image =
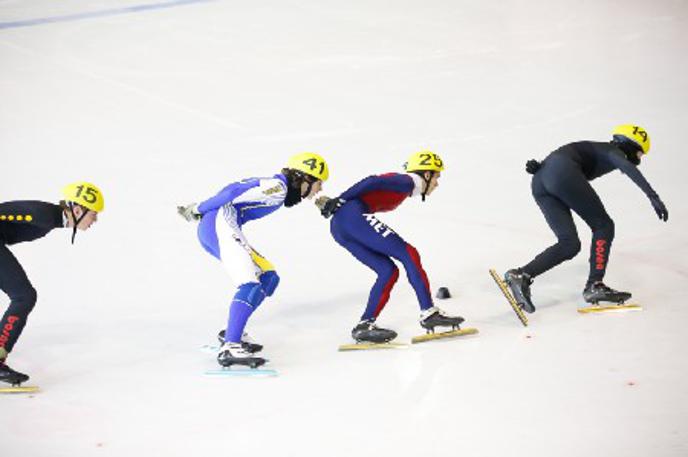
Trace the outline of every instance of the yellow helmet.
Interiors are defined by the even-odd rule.
[[[621,125],[615,128],[613,132],[613,137],[621,136],[637,144],[642,150],[643,154],[647,154],[650,148],[650,139],[648,134],[645,129],[636,125],[627,124],[625,125]]]
[[[404,165],[405,171],[409,172],[420,171],[431,171],[440,172],[444,170],[444,164],[440,156],[428,150],[423,150],[416,153],[412,154],[408,160]]]
[[[98,187],[91,183],[87,182],[78,182],[67,185],[62,190],[65,201],[74,203],[82,206],[97,213],[103,211],[104,207],[104,199],[102,193]]]
[[[327,163],[323,157],[317,154],[308,152],[304,152],[296,155],[290,158],[287,165],[287,168],[300,171],[324,182],[329,178],[329,169]]]

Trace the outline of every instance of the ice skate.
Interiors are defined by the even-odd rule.
[[[29,380],[29,376],[25,374],[16,371],[12,369],[7,365],[3,362],[0,362],[0,382],[8,383],[14,386],[18,386],[23,383]]]
[[[443,311],[437,307],[432,307],[422,312],[420,318],[420,325],[429,333],[434,333],[436,327],[449,327],[454,330],[459,329],[460,324],[464,322],[464,318],[459,316],[449,316]]]
[[[597,304],[600,302],[610,302],[619,304],[623,304],[627,300],[631,298],[632,294],[627,292],[618,291],[610,288],[600,281],[586,285],[586,286],[583,292],[583,297],[587,303]]]
[[[241,344],[244,350],[252,354],[258,353],[263,350],[263,345],[254,342],[246,332],[244,332],[241,339]],[[225,344],[225,330],[221,330],[218,334],[218,340],[221,345]]]
[[[379,328],[375,323],[374,319],[361,321],[352,331],[352,338],[358,342],[374,343],[378,344],[390,342],[397,337],[397,333],[394,331],[389,329]]]
[[[531,299],[530,286],[533,281],[529,275],[516,269],[513,269],[506,272],[504,276],[504,280],[508,286],[515,300],[520,308],[524,311],[530,313],[536,312]]]
[[[217,356],[218,363],[225,368],[235,365],[247,366],[255,369],[265,364],[266,360],[259,357],[253,357],[253,355],[242,347],[242,343],[224,343],[220,349]]]

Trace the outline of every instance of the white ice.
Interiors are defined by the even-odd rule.
[[[57,200],[63,183],[89,179],[104,188],[107,208],[95,227],[70,246],[68,230],[54,232],[42,240],[12,247],[38,290],[40,300],[9,362],[43,389],[37,396],[0,396],[0,454],[13,457],[150,456],[529,456],[676,457],[688,455],[687,256],[688,1],[682,0],[581,1],[355,0],[350,2],[278,0],[244,2],[217,0],[175,7],[0,29],[0,201],[27,199]],[[281,375],[274,379],[207,379],[201,374],[217,362],[197,349],[223,328],[232,287],[220,265],[199,247],[194,226],[179,219],[174,206],[206,198],[234,179],[277,172],[291,153],[317,150],[329,159],[333,173],[324,193],[334,195],[368,174],[399,170],[408,154],[427,147],[443,155],[448,166],[437,192],[424,204],[415,199],[380,217],[420,250],[433,287],[448,286],[455,298],[438,304],[482,331],[478,337],[428,344],[396,352],[337,353],[363,309],[374,276],[332,240],[326,223],[310,202],[245,227],[249,240],[277,266],[283,281],[275,297],[264,303],[248,327]],[[587,252],[537,280],[533,288],[538,310],[523,329],[486,272],[521,265],[554,240],[531,196],[524,162],[579,139],[605,140],[618,123],[638,123],[649,129],[654,146],[640,168],[669,207],[669,223],[659,222],[644,194],[618,172],[594,182],[618,228],[607,280],[612,287],[631,290],[644,312],[583,317],[576,312],[587,271]],[[5,0],[0,1],[0,23],[107,11],[155,1]],[[402,342],[419,333],[417,302],[403,275],[379,323],[398,329]],[[584,246],[591,240],[588,228],[577,219]]]

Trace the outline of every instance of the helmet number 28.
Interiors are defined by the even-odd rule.
[[[76,196],[78,198],[83,198],[83,200],[90,204],[96,203],[98,197],[97,195],[98,191],[91,187],[86,187],[84,193],[84,185],[80,185],[76,187],[77,191]]]
[[[323,162],[318,162],[315,158],[311,158],[306,160],[305,161],[304,159],[303,164],[309,166],[312,171],[319,167],[320,167],[320,171],[318,172],[322,175],[324,173],[325,167],[325,163]]]
[[[420,165],[425,166],[430,166],[431,164],[431,159],[435,167],[442,167],[443,163],[440,157],[436,154],[432,154],[424,153],[426,154],[421,154],[420,157],[424,159],[420,161]]]

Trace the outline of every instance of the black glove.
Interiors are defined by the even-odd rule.
[[[526,169],[527,173],[532,174],[534,175],[541,167],[541,163],[536,160],[532,159],[526,163]]]
[[[668,219],[668,211],[666,207],[658,195],[655,194],[649,197],[652,205],[654,209],[660,220],[667,221]]]
[[[325,218],[329,218],[339,210],[343,206],[346,201],[340,198],[331,198],[325,203],[321,211],[321,213]]]

